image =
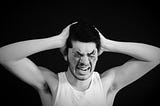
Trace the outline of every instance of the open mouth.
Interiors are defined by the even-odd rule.
[[[85,75],[90,73],[91,71],[91,67],[87,67],[83,68],[77,67],[77,73],[80,75]]]
[[[77,67],[77,69],[82,71],[86,71],[90,70],[90,67]]]

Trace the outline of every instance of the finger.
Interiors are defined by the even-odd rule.
[[[74,22],[69,25],[73,25],[79,22]]]
[[[73,25],[79,22],[74,22],[70,24],[66,27],[68,29]]]
[[[100,32],[95,26],[95,30],[99,31],[97,32],[100,33]]]
[[[99,30],[95,27],[95,30],[98,31],[99,35],[102,35]]]
[[[69,31],[70,27],[75,24],[79,22],[74,22],[70,24],[63,30],[65,31]]]
[[[64,28],[63,32],[64,30],[64,32],[69,31],[71,24],[69,25],[65,28]]]
[[[99,33],[99,31],[95,26],[95,31],[96,29]]]
[[[64,29],[69,29],[70,27],[71,26],[79,22],[74,22],[70,24]]]

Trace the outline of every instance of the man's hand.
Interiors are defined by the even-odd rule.
[[[73,22],[75,23],[70,24],[62,30],[62,32],[58,35],[61,39],[62,45],[62,47],[65,46],[67,39],[69,36],[69,32],[71,25],[76,24],[78,22]]]
[[[101,47],[99,53],[100,56],[104,51],[109,51],[109,46],[109,42],[111,42],[111,40],[105,38],[100,31],[96,28],[95,28],[98,32],[100,36]],[[108,47],[106,46],[107,44],[108,46]]]
[[[64,51],[66,47],[66,42],[69,36],[69,32],[70,28],[72,25],[77,23],[78,22],[73,22],[73,23],[68,25],[67,27],[62,30],[61,34],[57,35],[60,36],[62,46],[61,46],[60,50],[63,55],[64,55]]]

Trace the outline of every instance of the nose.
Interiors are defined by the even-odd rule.
[[[86,57],[82,57],[79,62],[79,65],[82,66],[88,66],[89,62],[88,58]]]

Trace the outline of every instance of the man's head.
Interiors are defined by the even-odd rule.
[[[68,48],[72,48],[72,41],[78,41],[86,43],[91,42],[95,43],[96,45],[96,47],[98,51],[99,52],[101,44],[100,43],[100,37],[98,32],[93,25],[87,23],[83,21],[79,21],[78,23],[71,25],[69,33],[69,36],[66,43],[67,48],[66,49],[66,53],[68,53]]]
[[[80,80],[84,80],[89,78],[92,74],[95,68],[97,60],[98,60],[98,56],[100,49],[101,45],[100,41],[100,37],[98,32],[93,25],[88,24],[84,22],[79,22],[75,24],[73,24],[70,28],[70,33],[68,38],[66,42],[66,47],[64,55],[65,55],[69,64],[69,67],[71,72],[73,76]]]

